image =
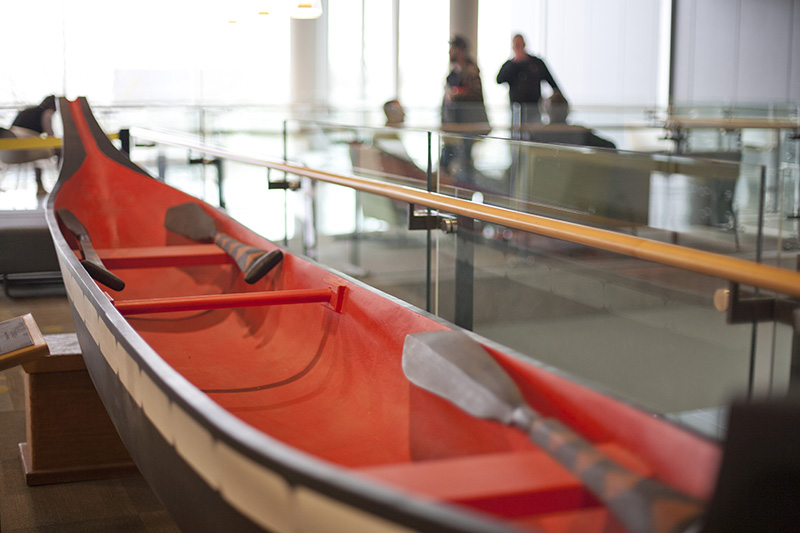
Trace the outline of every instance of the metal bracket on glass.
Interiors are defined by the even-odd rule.
[[[205,157],[195,158],[190,157],[187,162],[191,165],[212,165],[216,167],[222,164],[222,159],[216,157],[210,158]]]
[[[728,324],[767,322],[774,322],[787,325],[792,328],[789,377],[789,391],[800,392],[800,301],[792,298],[768,296],[763,297],[752,294],[743,295],[737,283],[731,283],[730,288],[716,290],[714,297],[714,304],[717,310],[727,312],[727,320]],[[752,388],[753,363],[751,359],[751,392]]]
[[[687,136],[681,128],[673,127],[668,126],[665,133],[663,137],[659,137],[659,140],[664,140],[673,141],[679,143],[685,140]]]
[[[718,289],[714,295],[714,307],[719,311],[727,313],[727,322],[731,324],[773,321],[790,326],[796,331],[800,331],[800,301],[791,298],[768,296],[757,296],[753,294],[744,294],[741,290],[738,283],[731,283],[730,289]]]
[[[209,158],[207,157],[192,158],[190,155],[187,162],[191,165],[200,165],[204,166],[211,165],[216,169],[217,175],[217,181],[219,202],[219,206],[224,209],[226,205],[225,199],[223,193],[224,174],[223,169],[223,159],[216,157]],[[164,171],[161,167],[163,163],[159,163],[159,176],[163,181]],[[165,157],[163,165],[165,166],[166,160]]]
[[[287,180],[285,176],[283,180],[277,181],[271,181],[270,178],[271,168],[267,168],[267,173],[268,189],[271,190],[279,189],[296,191],[301,187],[301,183],[298,181],[291,182]]]
[[[424,208],[418,208],[412,203],[409,204],[408,230],[426,230],[439,229],[446,233],[454,233],[457,229],[457,221],[455,216],[451,215],[444,215],[435,210]]]

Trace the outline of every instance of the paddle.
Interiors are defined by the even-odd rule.
[[[513,380],[488,352],[464,333],[449,330],[410,334],[405,339],[402,364],[405,374],[412,383],[450,401],[473,416],[503,423],[526,432],[531,440],[578,477],[591,492],[608,507],[630,531],[639,532],[683,531],[697,525],[704,511],[702,503],[653,479],[641,476],[615,462],[577,434],[554,419],[545,419],[528,405]]]
[[[196,241],[212,241],[230,256],[244,274],[244,280],[249,284],[255,284],[282,260],[283,254],[279,249],[268,252],[245,244],[238,241],[226,234],[217,232],[215,220],[198,204],[193,202],[189,202],[169,208],[166,213],[164,225],[167,229]]]
[[[124,289],[125,285],[124,281],[106,269],[94,248],[87,230],[75,215],[67,209],[57,209],[55,213],[67,229],[78,239],[83,257],[81,261],[82,265],[92,278],[113,290],[120,291]]]

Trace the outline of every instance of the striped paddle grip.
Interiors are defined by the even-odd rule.
[[[529,434],[534,443],[547,451],[576,476],[588,487],[631,532],[665,533],[691,530],[697,528],[706,508],[703,503],[677,491],[651,478],[639,475],[613,461],[592,445],[556,420],[539,418],[533,422]]]
[[[214,238],[215,244],[227,252],[235,261],[240,270],[244,273],[244,281],[251,284],[258,282],[263,277],[282,260],[284,254],[279,250],[275,250],[268,252],[245,244],[223,233],[217,233]]]

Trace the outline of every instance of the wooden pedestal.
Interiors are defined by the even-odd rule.
[[[23,364],[25,372],[27,441],[19,444],[27,485],[37,485],[124,476],[136,473],[136,468],[120,439],[96,391],[84,364],[77,338],[74,334],[45,336],[51,355]]]

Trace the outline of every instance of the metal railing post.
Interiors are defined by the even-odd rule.
[[[119,131],[119,139],[121,143],[121,149],[124,154],[130,158],[131,154],[131,143],[130,130],[126,128]]]
[[[426,311],[432,312],[432,291],[431,287],[432,283],[432,233],[428,228],[426,238]],[[427,132],[427,178],[427,188],[428,192],[433,192],[432,173],[432,131]],[[432,215],[430,209],[428,209],[428,215]]]
[[[473,329],[474,313],[474,218],[459,216],[457,220],[455,277],[455,324],[470,331]]]

